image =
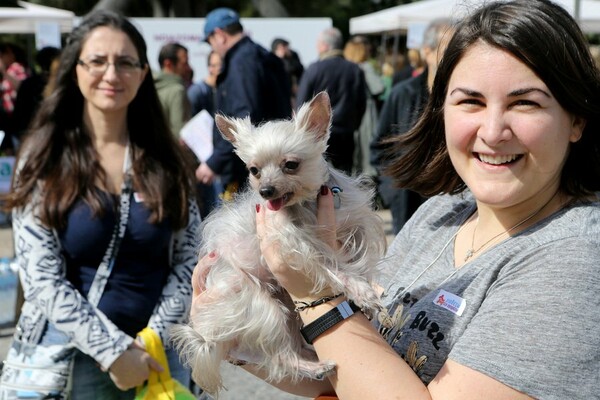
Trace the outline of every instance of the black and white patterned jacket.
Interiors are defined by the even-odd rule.
[[[14,336],[23,342],[38,343],[42,334],[46,319],[70,337],[72,342],[79,350],[95,359],[105,370],[124,352],[134,339],[120,330],[100,311],[91,305],[66,278],[66,264],[61,252],[61,245],[56,232],[45,227],[40,221],[36,211],[36,202],[32,201],[26,208],[13,210],[13,229],[16,258],[19,265],[19,274],[24,292],[25,300]],[[174,233],[171,242],[170,257],[172,269],[148,324],[160,335],[164,344],[168,343],[169,330],[172,325],[183,322],[189,314],[192,293],[191,278],[192,272],[197,262],[197,254],[200,224],[200,216],[196,202],[191,199],[189,209],[189,222],[187,227]]]

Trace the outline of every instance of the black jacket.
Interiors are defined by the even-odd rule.
[[[385,154],[386,147],[380,141],[394,135],[406,133],[414,126],[424,107],[429,97],[427,85],[427,69],[424,72],[415,77],[404,80],[393,86],[389,96],[385,102],[380,113],[378,124],[373,140],[370,147],[371,153],[371,163],[376,169],[381,170],[385,163]]]
[[[216,112],[225,116],[242,118],[250,116],[252,122],[256,124],[269,120],[287,118],[291,117],[290,88],[289,78],[280,59],[245,36],[227,52],[224,60],[222,70],[217,79],[217,97]],[[208,166],[217,174],[221,176],[221,180],[225,188],[229,183],[236,182],[241,185],[245,182],[247,175],[245,166],[233,151],[233,146],[223,138],[215,125],[213,136],[213,142],[214,150],[212,155],[207,161]]]
[[[350,163],[351,168],[354,146],[354,132],[359,127],[366,108],[366,95],[367,91],[364,74],[358,64],[345,60],[339,51],[333,51],[308,67],[303,74],[297,93],[297,103],[298,109],[304,103],[311,100],[314,95],[322,91],[327,91],[329,95],[333,112],[331,132],[328,153],[339,159],[343,159],[344,164]],[[334,161],[334,166],[339,167]]]
[[[380,141],[394,135],[404,134],[414,127],[424,108],[429,98],[429,93],[427,85],[427,70],[416,77],[401,81],[393,87],[389,96],[382,108],[376,132],[370,147],[371,153],[370,159],[371,163],[380,174],[388,161],[389,156],[386,152],[389,148]],[[393,230],[396,234],[421,204],[424,200],[420,195],[414,192],[395,187],[392,177],[381,175],[379,179],[378,191],[385,205],[390,208],[392,215]]]
[[[340,133],[354,132],[360,125],[366,106],[366,85],[363,71],[358,65],[346,60],[340,55],[335,55],[330,57],[326,57],[310,65],[305,71],[300,82],[297,95],[297,107],[299,108],[302,104],[311,100],[313,96],[322,91],[328,92],[333,110],[332,127],[332,135]]]

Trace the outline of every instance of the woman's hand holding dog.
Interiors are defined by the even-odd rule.
[[[205,284],[207,276],[209,272],[216,260],[217,256],[215,252],[212,252],[200,259],[197,264],[193,271],[192,277],[193,299],[195,299],[202,293],[206,290]]]
[[[265,260],[271,271],[280,284],[285,288],[294,300],[303,300],[322,297],[317,294],[311,293],[311,288],[315,285],[304,275],[288,267],[278,251],[278,242],[261,240],[261,251]],[[323,227],[320,232],[321,239],[333,248],[339,245],[336,238],[335,213],[331,191],[323,185],[317,200],[317,220],[319,225]],[[193,296],[194,300],[205,291],[205,281],[208,273],[217,259],[218,255],[212,252],[200,259],[192,274]],[[257,218],[257,233],[259,238],[264,238],[274,229],[276,224],[275,219],[279,216],[278,212],[272,212],[256,204]]]
[[[314,284],[308,277],[300,272],[288,267],[287,263],[281,257],[277,241],[265,240],[273,230],[277,231],[277,218],[281,218],[281,212],[273,212],[257,204],[257,233],[260,240],[262,254],[269,268],[282,287],[288,291],[293,300],[310,302],[326,295],[331,295],[332,291],[325,288],[322,294],[311,292]],[[323,241],[333,248],[338,246],[336,235],[335,213],[332,194],[328,187],[323,186],[317,199],[317,222],[322,228],[319,233]]]
[[[261,252],[270,270],[281,286],[287,290],[293,301],[311,302],[325,296],[333,295],[331,289],[325,288],[321,294],[312,292],[314,284],[308,277],[300,272],[289,267],[285,260],[281,257],[278,242],[264,239],[269,236],[271,232],[277,232],[277,226],[281,223],[280,219],[285,218],[284,213],[271,211],[256,204],[256,212],[257,234],[260,240]],[[322,228],[319,233],[321,239],[333,248],[339,246],[336,235],[335,211],[332,193],[327,187],[323,186],[317,199],[317,222]],[[202,295],[205,291],[205,285],[206,277],[218,258],[217,254],[212,252],[200,259],[192,275],[193,295],[192,305],[198,301],[204,301]],[[338,298],[328,304],[324,304],[320,307],[331,308],[344,299]],[[306,323],[313,318],[308,317]],[[306,320],[306,315],[301,316]]]

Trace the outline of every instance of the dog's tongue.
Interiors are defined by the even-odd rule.
[[[267,206],[270,210],[275,211],[277,211],[282,208],[283,204],[283,198],[277,198],[279,199],[270,200],[267,202]]]

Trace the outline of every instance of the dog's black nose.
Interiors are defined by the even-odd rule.
[[[272,198],[274,196],[275,192],[275,188],[272,186],[268,186],[260,189],[259,192],[262,197],[266,199]]]

